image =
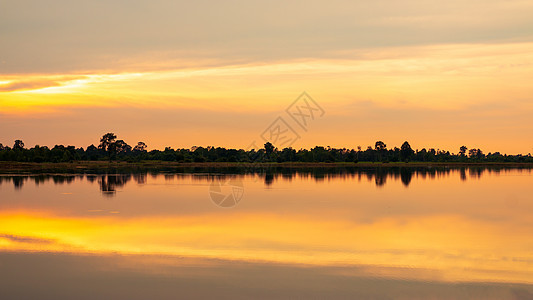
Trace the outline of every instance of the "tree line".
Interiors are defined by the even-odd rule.
[[[402,144],[400,148],[396,147],[389,149],[383,141],[377,141],[373,147],[369,145],[365,150],[360,147],[356,149],[336,148],[317,146],[311,149],[276,148],[271,142],[265,143],[263,148],[247,150],[239,149],[228,149],[221,147],[199,147],[195,146],[189,149],[174,149],[168,146],[163,150],[147,150],[147,145],[143,142],[139,142],[133,147],[117,137],[114,133],[107,133],[101,137],[98,147],[93,144],[84,149],[73,146],[56,145],[52,148],[37,145],[32,148],[25,148],[23,140],[16,140],[11,148],[0,143],[0,161],[35,162],[55,162],[92,161],[122,161],[131,162],[154,161],[193,162],[339,162],[511,162],[515,163],[528,162],[533,162],[533,158],[530,154],[526,155],[508,155],[497,152],[485,154],[481,149],[461,146],[457,153],[433,148],[428,149],[414,150],[407,141]]]

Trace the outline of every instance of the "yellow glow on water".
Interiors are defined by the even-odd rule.
[[[246,198],[234,209],[219,209],[208,198],[208,180],[202,176],[166,174],[148,176],[137,183],[124,181],[113,198],[101,197],[97,180],[90,183],[82,177],[67,184],[53,184],[49,180],[36,185],[24,183],[21,190],[11,189],[4,183],[0,186],[4,197],[0,205],[0,252],[44,252],[107,255],[151,255],[155,257],[184,257],[308,267],[347,267],[353,270],[362,268],[379,277],[413,279],[435,282],[445,281],[531,283],[533,276],[532,204],[528,197],[531,178],[531,170],[469,174],[464,182],[458,171],[437,173],[415,173],[407,189],[399,177],[389,177],[384,186],[377,187],[373,177],[353,175],[327,177],[319,181],[305,174],[297,174],[289,180],[276,176],[271,187],[265,188],[262,178],[255,176],[243,176]]]
[[[12,251],[56,251],[100,253],[147,254],[157,254],[251,261],[264,261],[278,263],[320,265],[359,265],[431,270],[437,270],[440,278],[435,279],[449,281],[500,281],[532,283],[533,274],[531,249],[532,243],[521,236],[505,235],[507,229],[454,216],[427,217],[411,220],[385,219],[369,224],[358,224],[340,220],[313,220],[297,216],[286,218],[274,215],[262,214],[235,216],[204,215],[191,217],[167,218],[67,218],[51,215],[14,214],[2,213],[0,220],[0,232],[5,235],[41,240],[50,242],[27,242],[0,238],[0,249]],[[504,259],[509,252],[523,261],[511,261]],[[407,277],[417,276],[413,274],[402,274]]]

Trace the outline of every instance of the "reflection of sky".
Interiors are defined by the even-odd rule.
[[[244,197],[236,207],[221,209],[209,200],[209,182],[205,177],[193,175],[151,175],[135,180],[117,186],[111,198],[100,191],[101,179],[78,176],[69,183],[55,184],[48,180],[37,185],[27,181],[21,189],[5,183],[0,185],[0,247],[6,251],[66,252],[105,255],[112,253],[129,254],[153,254],[254,262],[295,264],[305,266],[364,267],[384,276],[418,279],[423,278],[435,281],[486,281],[531,283],[533,259],[531,204],[528,197],[531,193],[531,172],[515,170],[497,173],[486,172],[481,176],[467,172],[467,180],[462,180],[460,171],[443,173],[434,177],[414,173],[407,188],[400,175],[389,177],[384,185],[376,185],[375,177],[364,176],[338,177],[326,176],[321,180],[298,174],[290,179],[278,175],[270,186],[265,186],[264,177],[244,176]]]
[[[0,288],[4,299],[36,299],[49,300],[66,299],[154,299],[307,299],[325,298],[330,299],[486,299],[494,300],[510,299],[531,299],[533,290],[531,286],[511,284],[469,283],[446,283],[423,280],[408,280],[399,276],[384,276],[400,274],[392,268],[376,268],[343,266],[339,267],[281,265],[218,260],[162,256],[80,255],[37,253],[0,253],[2,268],[0,272]],[[427,276],[431,271],[418,270],[420,277]]]

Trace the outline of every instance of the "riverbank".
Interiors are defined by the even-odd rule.
[[[231,168],[338,168],[347,167],[351,168],[402,167],[414,167],[418,168],[443,167],[455,168],[466,167],[493,167],[516,168],[533,168],[533,163],[526,163],[476,162],[394,162],[390,163],[380,162],[367,162],[349,163],[345,162],[327,163],[288,162],[278,163],[253,163],[231,162],[204,162],[200,163],[196,162],[185,163],[179,162],[152,161],[134,162],[83,161],[82,161],[77,162],[61,163],[37,163],[15,162],[0,162],[0,172],[21,172],[68,171],[73,172],[78,171],[82,172],[90,170],[113,170],[122,169],[126,170],[131,169],[171,169],[194,168],[218,169]]]

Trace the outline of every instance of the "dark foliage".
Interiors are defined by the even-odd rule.
[[[527,162],[533,162],[531,155],[505,155],[498,152],[485,154],[481,149],[473,148],[469,149],[465,146],[460,147],[458,153],[454,154],[444,150],[427,149],[413,150],[407,141],[402,144],[400,148],[387,149],[387,145],[381,141],[376,141],[374,149],[370,146],[364,150],[360,147],[356,149],[336,148],[317,146],[311,149],[297,149],[289,148],[279,149],[269,142],[265,144],[263,149],[256,150],[230,149],[219,147],[193,147],[189,149],[173,149],[167,146],[163,151],[155,150],[147,151],[147,145],[143,142],[138,142],[136,146],[132,147],[112,133],[107,133],[101,138],[99,146],[91,145],[85,149],[69,146],[57,145],[52,148],[37,145],[31,149],[24,148],[24,144],[21,139],[15,141],[13,148],[0,144],[0,161],[37,162],[58,162],[110,160],[136,162],[149,160],[183,162],[326,162],[448,162],[510,162],[514,163]]]

